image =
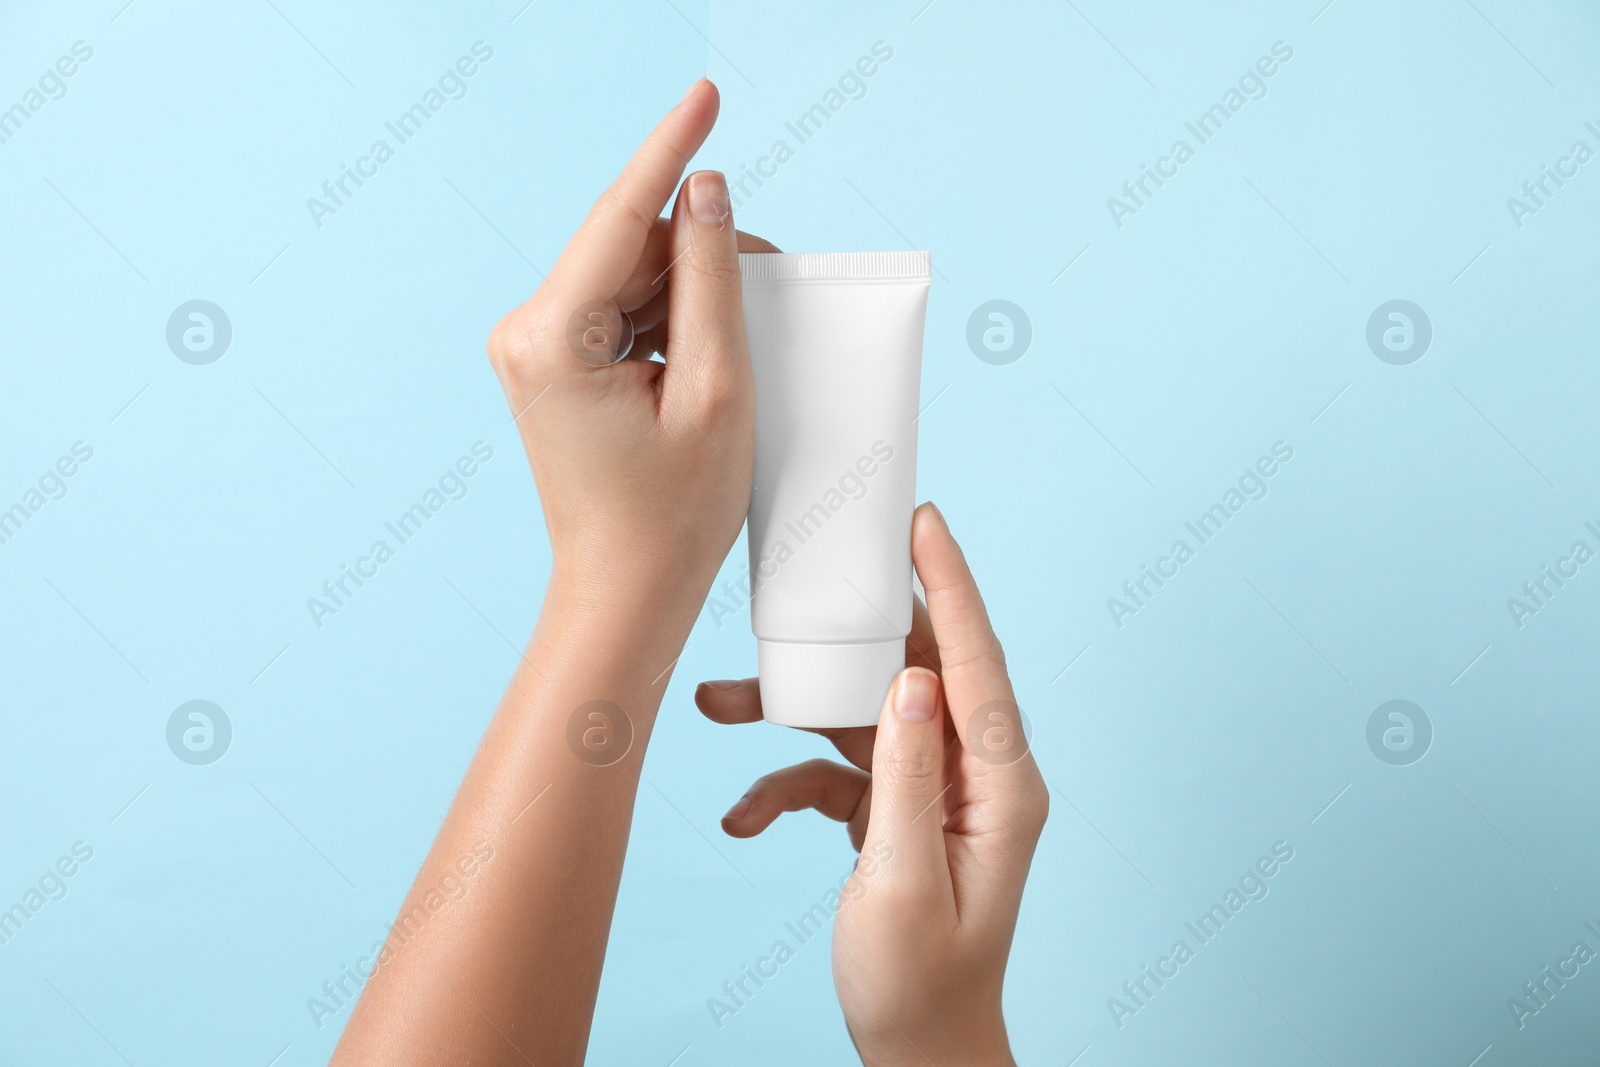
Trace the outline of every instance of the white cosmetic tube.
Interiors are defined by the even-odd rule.
[[[740,254],[744,315],[757,396],[754,486],[748,520],[752,628],[757,638],[760,692],[765,720],[792,727],[856,727],[876,724],[890,684],[904,664],[904,642],[913,621],[909,531],[915,503],[916,442],[923,336],[931,268],[927,252]]]

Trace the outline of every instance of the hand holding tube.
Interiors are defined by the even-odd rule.
[[[724,179],[711,171],[692,174],[678,194],[670,222],[657,218],[717,116],[717,90],[701,80],[662,121],[593,208],[537,293],[497,325],[487,347],[531,460],[555,560],[540,621],[353,1012],[333,1061],[337,1065],[581,1063],[584,1055],[643,757],[668,673],[747,511],[755,395],[744,337],[737,252],[772,248],[733,230]],[[483,847],[494,862],[475,876],[470,894],[437,910],[438,887]],[[596,714],[607,724],[603,749],[574,741]],[[624,313],[638,333],[620,363]]]
[[[754,395],[741,309],[738,252],[775,251],[772,245],[734,230],[723,176],[710,170],[691,174],[676,198],[670,221],[656,217],[672,197],[685,164],[708,135],[720,104],[715,87],[702,79],[647,138],[610,188],[598,200],[536,294],[495,326],[487,349],[519,428],[537,486],[554,556],[551,588],[582,610],[653,603],[666,606],[661,628],[680,643],[744,519],[751,489]]]
[[[858,1051],[869,1066],[934,1063],[1011,1064],[1001,1008],[1002,982],[1026,877],[1048,810],[1048,792],[1023,736],[1004,657],[965,559],[936,508],[923,504],[913,520],[912,556],[929,598],[908,640],[908,668],[894,682],[876,729],[822,731],[856,767],[817,760],[780,770],[756,782],[724,819],[724,830],[737,838],[759,834],[782,812],[813,808],[845,824],[864,858],[842,894],[834,931],[834,971],[838,995]],[[759,721],[759,699],[753,682],[702,685],[696,701],[707,716],[719,722]]]

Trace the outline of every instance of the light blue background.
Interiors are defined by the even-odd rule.
[[[654,121],[703,72],[723,88],[723,118],[698,163],[738,173],[880,39],[894,57],[740,212],[740,224],[790,249],[933,249],[918,493],[940,502],[973,562],[1006,647],[1055,805],[1028,887],[1006,993],[1013,1042],[1024,1063],[1555,1064],[1589,1062],[1600,1039],[1600,964],[1590,964],[1520,1031],[1505,1003],[1600,923],[1595,703],[1600,566],[1590,565],[1520,630],[1505,603],[1599,519],[1593,326],[1600,163],[1591,163],[1519,230],[1505,203],[1600,119],[1596,11],[1574,2],[1112,4],[574,2],[421,4],[95,0],[0,12],[0,108],[82,39],[95,55],[0,152],[4,255],[0,271],[0,508],[11,505],[80,438],[95,456],[0,552],[2,907],[80,839],[95,856],[0,954],[0,1063],[313,1065],[327,1060],[348,1011],[318,1030],[305,1002],[381,935],[428,845],[533,621],[549,562],[534,488],[482,346],[490,325],[533,290],[588,205]],[[849,868],[845,834],[819,817],[788,817],[755,842],[722,838],[716,820],[757,774],[819,752],[817,739],[773,728],[717,729],[691,708],[695,681],[754,672],[744,614],[720,628],[703,616],[668,692],[643,783],[590,1049],[597,1064],[817,1064],[850,1057],[822,942],[813,942],[720,1031],[705,1004]],[[345,609],[317,630],[304,603],[480,439],[496,457]],[[1296,851],[1272,885],[1119,1031],[1106,1003],[1278,840]],[[304,204],[479,39],[495,58],[321,230]],[[1121,630],[1105,603],[1279,439],[1295,458]],[[1105,203],[1280,39],[1295,56],[1138,214],[1115,227]],[[1366,747],[1367,716],[1394,697],[1422,705],[1437,734],[1422,762],[1390,767]],[[225,307],[235,338],[220,363],[187,366],[164,343],[168,314],[194,297]],[[226,708],[235,738],[220,763],[186,766],[165,745],[168,714],[195,697]],[[1436,332],[1423,360],[1391,367],[1365,345],[1368,314],[1395,297],[1422,305]],[[1025,307],[1035,339],[1019,363],[992,367],[966,348],[967,316],[996,297]]]

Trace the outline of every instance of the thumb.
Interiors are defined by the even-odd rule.
[[[948,894],[951,881],[944,840],[946,782],[944,773],[945,719],[939,677],[925,668],[915,667],[900,672],[886,699],[876,736],[872,768],[871,812],[863,853],[882,843],[892,848],[894,879],[925,888],[943,886]]]
[[[754,388],[745,336],[737,240],[725,178],[716,171],[698,171],[687,179],[675,206],[671,226],[671,272],[668,295],[668,348],[662,399],[693,417],[721,415],[729,401],[753,405]]]

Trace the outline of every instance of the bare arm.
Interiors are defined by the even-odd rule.
[[[651,683],[671,662],[674,625],[649,628],[613,625],[626,614],[587,610],[573,596],[552,588],[529,647],[463,781],[448,816],[404,904],[333,1062],[337,1063],[581,1063],[588,1035],[644,751],[666,679]],[[569,746],[567,730],[576,715],[583,760]]]
[[[538,487],[555,562],[535,633],[400,914],[333,1059],[333,1064],[569,1064],[583,1061],[644,753],[664,688],[714,576],[740,529],[749,501],[754,398],[741,314],[737,252],[772,249],[733,230],[722,176],[704,171],[685,182],[669,222],[657,218],[717,116],[717,90],[703,80],[666,116],[590,214],[538,292],[497,326],[488,349],[518,423]],[[637,334],[629,360],[609,361],[627,337],[620,312],[628,312]],[[665,364],[642,358],[663,351]]]

